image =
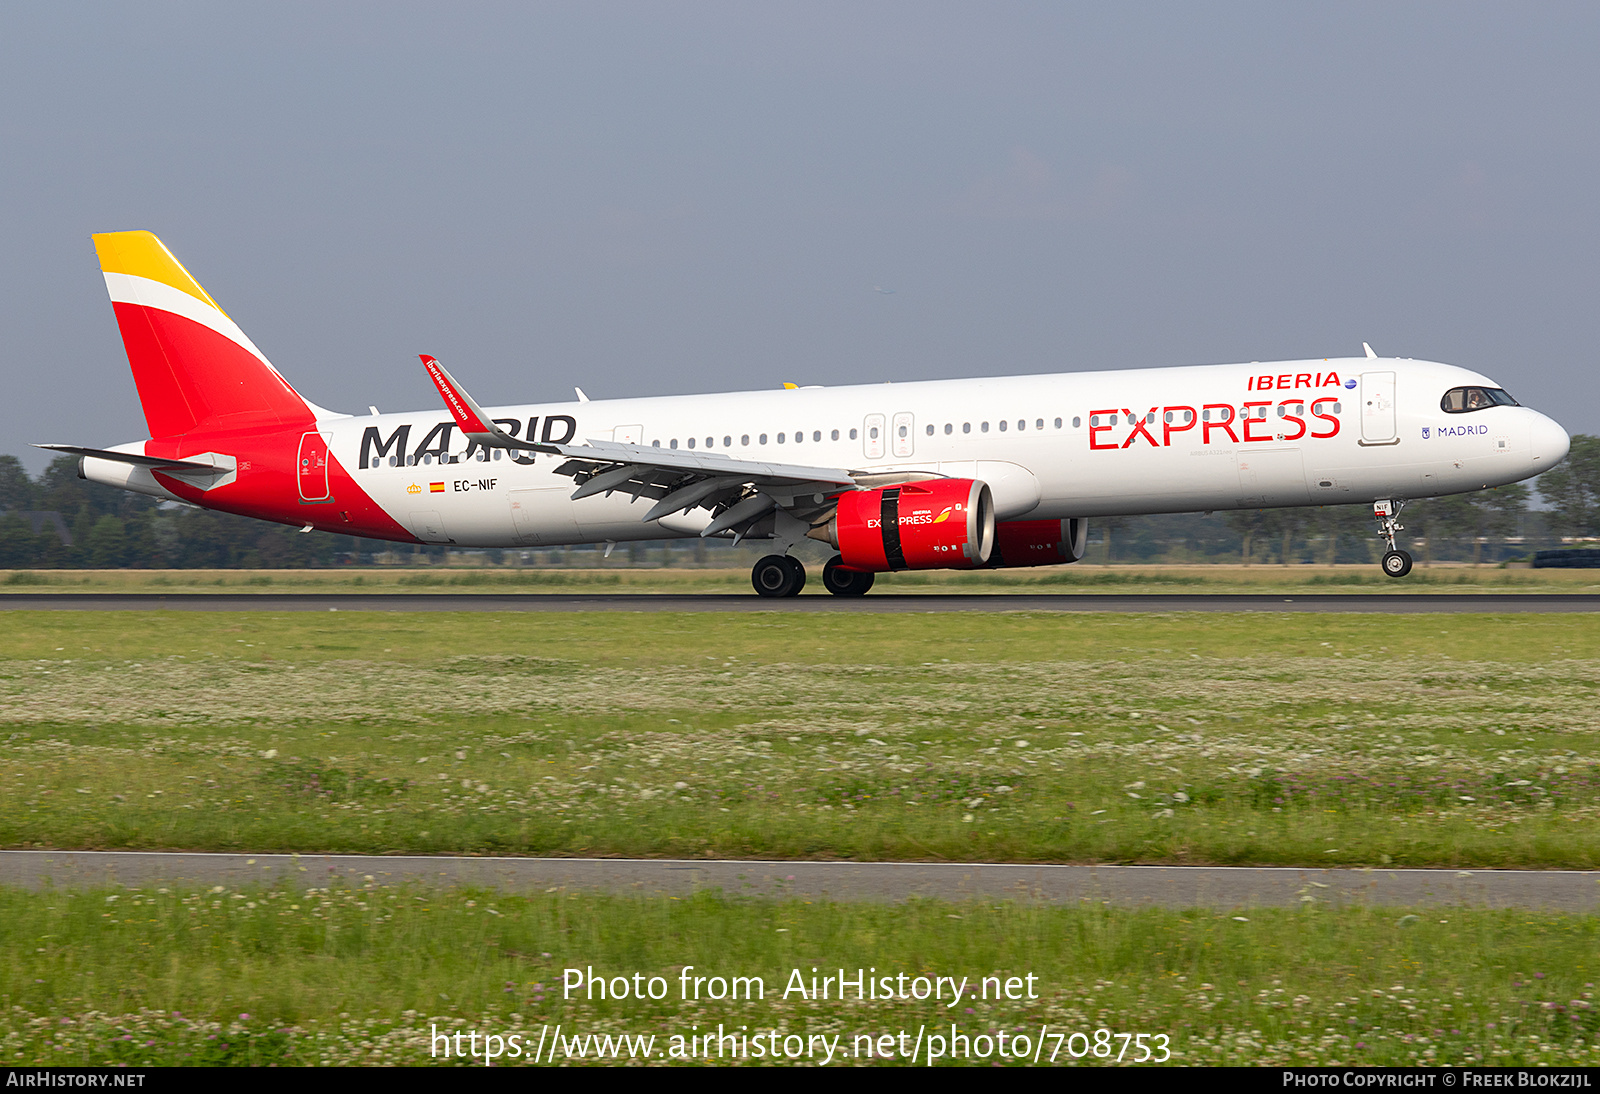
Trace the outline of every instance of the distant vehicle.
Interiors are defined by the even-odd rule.
[[[1402,578],[1413,562],[1394,542],[1404,501],[1512,483],[1546,471],[1567,456],[1569,436],[1555,421],[1518,403],[1490,378],[1446,364],[1379,357],[1367,346],[1363,357],[760,391],[482,408],[432,356],[420,358],[450,411],[351,416],[304,400],[153,234],[122,231],[93,237],[152,438],[104,449],[40,444],[80,456],[83,477],[148,495],[301,527],[401,542],[486,547],[587,544],[716,536],[771,544],[751,575],[757,593],[778,598],[799,593],[807,571],[789,552],[808,538],[839,552],[823,569],[824,586],[837,595],[865,594],[878,571],[1032,566],[1079,561],[1091,517],[1371,502],[1385,544],[1384,573]]]

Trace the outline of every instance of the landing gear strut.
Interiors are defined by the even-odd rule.
[[[767,555],[758,561],[752,569],[752,584],[756,592],[762,597],[791,597],[799,594],[806,581],[805,567],[797,559],[783,555]]]
[[[1386,541],[1389,549],[1382,558],[1381,567],[1385,574],[1393,578],[1405,577],[1412,570],[1413,558],[1405,551],[1397,549],[1395,545],[1395,533],[1405,528],[1399,523],[1398,514],[1405,504],[1403,500],[1378,500],[1373,505],[1374,518],[1379,522],[1380,534]]]

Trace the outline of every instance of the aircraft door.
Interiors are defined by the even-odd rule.
[[[1397,443],[1397,433],[1395,400],[1396,374],[1392,372],[1368,372],[1361,375],[1361,442],[1368,445]]]
[[[898,458],[911,457],[914,452],[914,415],[910,412],[898,412],[893,416],[892,431],[892,447],[894,455]]]
[[[308,432],[302,435],[297,457],[297,480],[300,500],[303,505],[333,502],[328,480],[328,470],[329,454],[326,439],[318,432]]]
[[[864,420],[863,437],[864,454],[867,459],[872,460],[883,459],[885,451],[884,435],[886,417],[882,414],[868,414]]]

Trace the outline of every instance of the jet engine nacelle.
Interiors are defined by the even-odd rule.
[[[856,491],[840,495],[835,516],[815,538],[825,539],[840,551],[842,567],[863,572],[949,568],[974,568],[986,565],[994,548],[996,523],[989,485],[970,479],[933,479],[870,490]]]
[[[1061,520],[1011,521],[998,523],[996,531],[996,546],[987,564],[991,568],[1045,565],[1077,562],[1084,556],[1086,545],[1087,521],[1079,517]]]

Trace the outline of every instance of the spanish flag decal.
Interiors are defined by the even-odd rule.
[[[442,482],[433,482],[429,484],[429,489],[430,493],[439,493],[445,491],[445,484]]]

